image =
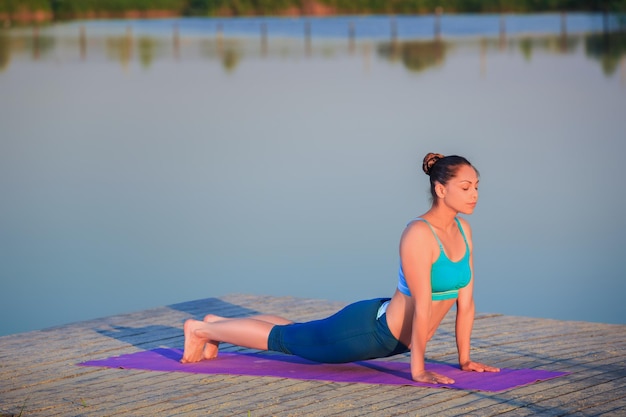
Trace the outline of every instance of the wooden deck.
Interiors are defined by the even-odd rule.
[[[75,366],[80,362],[160,347],[183,347],[182,324],[189,317],[201,317],[208,312],[233,317],[262,313],[285,315],[298,321],[323,317],[342,307],[342,303],[286,297],[231,295],[226,297],[205,299],[128,314],[71,324],[55,328],[0,337],[0,416],[170,416],[174,415],[251,416],[487,416],[563,416],[626,416],[626,326],[517,317],[488,314],[477,315],[473,336],[473,358],[501,367],[520,367],[570,371],[570,375],[499,393],[472,392],[442,389],[303,381],[277,378],[154,372]],[[454,320],[450,314],[428,346],[427,359],[455,363]],[[240,348],[224,345],[223,350],[236,350]],[[408,356],[397,356],[394,360],[408,360]]]

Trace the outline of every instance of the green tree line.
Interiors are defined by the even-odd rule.
[[[597,11],[626,12],[626,0],[0,0],[0,12],[9,15],[21,12],[30,12],[43,11],[48,12],[57,19],[103,14],[121,14],[131,11],[146,11],[157,10],[168,11],[172,14],[184,16],[221,16],[278,15],[295,10],[305,14],[315,6],[325,7],[335,14],[416,14],[432,13],[439,7],[446,13],[504,13],[513,12],[520,13],[566,11]]]

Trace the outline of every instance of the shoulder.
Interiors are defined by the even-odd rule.
[[[427,223],[423,220],[418,218],[411,221],[407,225],[403,232],[403,238],[408,237],[415,238],[426,234],[427,233],[431,233],[430,228]]]
[[[436,245],[436,239],[429,225],[424,221],[419,219],[415,219],[408,224],[402,233],[401,244],[403,246],[409,246],[418,245],[421,247],[425,247],[424,242],[434,242]]]
[[[439,255],[439,247],[435,236],[428,223],[419,219],[415,219],[406,226],[402,235],[399,248],[401,263],[407,282],[415,282],[416,277],[430,277],[429,272],[433,262]],[[411,290],[412,294],[420,291]]]

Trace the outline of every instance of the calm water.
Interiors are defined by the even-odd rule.
[[[228,293],[288,295],[346,301],[392,294],[397,281],[398,239],[407,221],[428,209],[428,179],[419,168],[424,153],[465,154],[481,171],[481,200],[470,220],[474,230],[477,309],[482,312],[626,324],[626,275],[620,263],[626,253],[625,196],[621,170],[626,149],[626,50],[624,37],[587,34],[602,28],[599,16],[573,15],[563,24],[559,15],[542,15],[534,19],[507,17],[501,38],[499,16],[443,18],[440,41],[433,40],[433,17],[391,20],[383,17],[326,20],[258,19],[127,22],[80,22],[38,29],[15,29],[0,31],[0,335]]]

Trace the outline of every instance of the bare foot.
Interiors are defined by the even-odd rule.
[[[212,314],[207,314],[203,319],[204,322],[214,322],[224,320],[224,317],[219,316]]]
[[[219,349],[219,342],[210,340],[205,344],[203,351],[203,358],[206,360],[214,359],[217,357]],[[204,317],[203,321],[209,323],[216,322],[224,319],[224,318],[213,314],[209,314]]]
[[[208,339],[200,337],[196,335],[196,330],[203,327],[205,323],[196,320],[188,319],[184,324],[184,337],[185,337],[183,358],[181,359],[181,363],[192,363],[201,361],[204,357],[204,347],[208,340]]]
[[[203,359],[208,360],[214,359],[218,356],[219,346],[219,342],[211,341],[210,341],[205,344],[203,351]]]

